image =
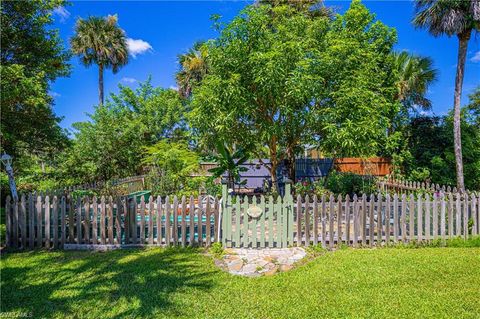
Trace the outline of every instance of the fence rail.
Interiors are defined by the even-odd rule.
[[[66,244],[85,245],[151,245],[208,246],[217,241],[223,241],[224,234],[228,234],[236,247],[278,247],[286,245],[306,246],[316,244],[330,247],[341,244],[357,247],[416,241],[427,242],[432,240],[459,237],[467,238],[471,235],[480,235],[480,198],[473,194],[449,194],[437,193],[432,196],[428,193],[421,196],[403,194],[343,197],[299,197],[291,204],[293,209],[279,217],[274,215],[276,205],[281,205],[283,198],[244,197],[243,201],[231,205],[247,208],[260,202],[265,209],[258,218],[264,223],[254,221],[255,228],[250,227],[243,233],[235,232],[236,227],[244,227],[240,218],[235,222],[220,221],[223,202],[208,196],[196,198],[139,198],[130,200],[123,197],[96,198],[44,197],[22,196],[20,200],[15,202],[8,198],[6,202],[7,246],[21,249],[48,248],[64,248]],[[289,225],[276,227],[280,219]],[[240,236],[249,236],[248,241]],[[284,230],[290,230],[286,236]]]
[[[137,176],[132,176],[119,179],[115,179],[107,181],[101,181],[83,184],[79,185],[69,186],[63,188],[47,190],[43,191],[35,191],[31,193],[23,192],[27,197],[31,195],[44,197],[48,195],[52,198],[55,196],[59,197],[66,196],[72,192],[82,190],[82,191],[91,190],[96,190],[101,189],[107,186],[114,188],[118,188],[123,185],[126,186],[126,193],[132,193],[138,191],[143,190],[145,186],[145,181],[146,175],[139,175]]]
[[[381,190],[391,190],[395,192],[402,193],[409,193],[421,190],[432,193],[435,192],[451,193],[456,194],[458,189],[455,187],[448,186],[431,183],[420,182],[401,180],[391,178],[379,180],[377,184]],[[464,191],[467,193],[474,193],[478,194],[478,192],[467,190]]]

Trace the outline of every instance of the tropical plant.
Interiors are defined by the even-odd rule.
[[[431,101],[425,96],[429,87],[438,77],[438,70],[433,68],[433,62],[431,58],[410,54],[404,51],[399,53],[394,53],[394,64],[397,75],[396,86],[397,88],[396,99],[403,104],[405,111],[416,111],[417,106],[424,110],[430,110],[432,106]]]
[[[427,28],[432,35],[436,37],[443,35],[451,36],[456,35],[459,41],[455,83],[453,124],[455,157],[456,161],[457,187],[460,191],[465,190],[463,168],[461,130],[461,97],[463,82],[466,57],[468,44],[472,31],[476,31],[480,30],[480,1],[476,0],[416,0],[416,14],[413,20],[413,24],[418,27]]]
[[[208,51],[203,42],[196,42],[193,47],[185,54],[178,55],[178,61],[180,65],[180,70],[176,73],[176,78],[179,94],[184,98],[190,97],[194,86],[198,85],[207,73],[208,69],[206,59],[208,55]]]
[[[366,194],[368,195],[376,192],[376,182],[375,177],[358,175],[353,173],[342,173],[333,171],[335,172],[330,173],[327,179],[327,189],[336,194],[348,195],[352,196],[355,194],[359,195]]]
[[[117,25],[118,19],[117,15],[110,15],[106,17],[90,17],[86,19],[78,19],[75,28],[75,34],[70,40],[73,53],[81,58],[81,62],[88,67],[94,63],[98,65],[99,79],[99,104],[103,106],[104,100],[104,81],[103,79],[104,69],[112,69],[113,73],[117,73],[120,68],[128,63],[128,51],[125,32]]]
[[[212,173],[214,178],[219,178],[223,177],[226,172],[227,174],[227,179],[229,188],[235,189],[235,184],[242,184],[240,173],[245,171],[248,169],[246,167],[240,166],[248,160],[248,156],[244,149],[240,148],[236,150],[232,151],[226,146],[224,141],[218,140],[215,145],[216,145],[216,152],[217,154],[212,157],[213,161],[218,165],[208,171]]]

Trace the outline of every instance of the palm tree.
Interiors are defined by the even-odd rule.
[[[73,53],[81,57],[82,63],[87,67],[94,63],[98,65],[99,71],[99,103],[103,106],[104,98],[104,88],[103,77],[104,69],[112,69],[113,73],[117,73],[120,68],[128,63],[128,51],[125,32],[117,24],[118,19],[116,15],[110,15],[106,17],[90,17],[86,20],[82,19],[78,19],[75,27],[75,34],[70,40]]]
[[[412,110],[419,106],[422,110],[430,110],[432,106],[430,100],[425,97],[429,86],[438,79],[438,70],[433,68],[433,62],[431,58],[414,55],[404,52],[400,53],[394,53],[394,63],[397,77],[396,82],[397,91],[396,98],[403,106],[405,112]]]
[[[416,14],[413,20],[413,24],[418,27],[427,28],[432,35],[436,37],[443,35],[451,36],[456,35],[459,40],[454,99],[454,145],[456,162],[457,184],[458,191],[464,191],[464,185],[460,121],[461,112],[460,107],[465,64],[468,42],[471,36],[472,31],[478,31],[480,28],[480,0],[416,0]]]
[[[176,79],[179,92],[182,97],[187,98],[191,95],[193,87],[201,82],[207,73],[208,69],[206,59],[208,55],[207,47],[204,44],[204,42],[196,42],[193,47],[185,54],[179,55],[178,57],[180,68],[176,75]]]

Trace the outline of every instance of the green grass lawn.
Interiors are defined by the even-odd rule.
[[[28,312],[35,318],[94,318],[145,317],[160,318],[183,317],[210,318],[480,318],[480,248],[442,248],[398,249],[357,250],[349,249],[328,253],[291,271],[270,277],[248,278],[233,276],[218,270],[211,258],[191,249],[185,250],[162,249],[126,250],[104,253],[82,252],[32,252],[3,254],[1,260],[1,312]]]

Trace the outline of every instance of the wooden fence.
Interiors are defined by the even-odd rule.
[[[76,200],[69,197],[22,197],[20,201],[14,203],[8,197],[6,206],[7,246],[20,249],[47,248],[63,248],[67,245],[152,245],[207,246],[216,241],[222,241],[224,230],[219,228],[223,202],[210,197],[171,198],[144,199],[108,198],[80,198]],[[440,194],[432,196],[397,195],[389,196],[376,195],[357,197],[298,197],[296,202],[291,202],[293,210],[284,210],[281,219],[286,225],[268,228],[270,218],[278,223],[280,217],[274,214],[275,210],[265,211],[258,218],[268,218],[263,227],[247,228],[248,247],[280,247],[279,238],[286,241],[286,245],[308,246],[315,243],[330,247],[341,244],[356,247],[415,241],[427,242],[431,240],[458,237],[466,238],[480,234],[480,198],[472,194]],[[242,205],[249,207],[262,199],[253,196],[246,197]],[[267,199],[266,207],[282,204],[282,197]],[[221,227],[232,227],[231,223],[224,220]],[[238,242],[245,247],[244,240],[238,237]],[[289,234],[278,233],[288,230]]]
[[[392,170],[392,164],[390,158],[376,157],[366,159],[358,158],[336,158],[334,162],[334,166],[338,172],[347,172],[367,176],[384,176],[390,174]]]
[[[297,197],[295,222],[296,226],[295,239],[295,244],[299,246],[320,243],[324,246],[332,247],[336,244],[343,244],[356,247],[415,241],[428,241],[436,239],[444,239],[461,236],[466,239],[471,235],[476,235],[480,233],[480,199],[473,195],[454,195],[450,193],[447,197],[443,194],[419,196],[409,195],[376,195],[349,198],[348,194],[344,199],[342,196],[317,199],[315,196],[311,201],[308,196],[304,199]]]
[[[441,185],[432,183],[418,182],[413,181],[399,180],[391,178],[386,179],[382,179],[378,181],[378,185],[380,189],[385,191],[388,190],[395,192],[401,193],[407,193],[407,194],[418,191],[423,191],[432,193],[437,192],[448,193],[446,194],[452,193],[456,194],[457,192],[456,187]],[[466,190],[465,193],[478,193],[478,192]]]
[[[68,197],[31,197],[22,196],[20,201],[14,202],[8,197],[6,201],[6,223],[7,227],[6,240],[7,246],[21,249],[46,248],[63,248],[67,245],[177,245],[185,246],[190,245],[207,246],[218,239],[218,200],[211,197],[187,198],[163,198],[159,197],[147,199],[143,197],[130,199],[124,197],[110,198],[103,197],[99,199],[86,197],[75,199]]]

